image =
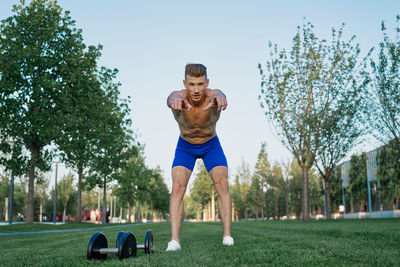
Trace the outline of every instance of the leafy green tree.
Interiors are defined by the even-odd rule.
[[[142,151],[137,151],[137,155],[130,158],[122,169],[121,174],[117,177],[118,186],[113,192],[119,199],[123,203],[128,205],[128,215],[130,219],[130,209],[136,205],[140,201],[144,202],[149,199],[149,183],[151,176],[152,172],[146,166],[144,157]]]
[[[360,207],[361,202],[365,203],[368,196],[367,185],[367,172],[366,167],[367,159],[366,154],[364,151],[360,156],[356,155],[352,155],[350,161],[349,180],[350,178],[349,189],[351,195],[351,199],[354,212],[358,212]]]
[[[309,186],[310,184],[310,191],[309,189],[310,197],[310,201],[311,213],[314,214],[323,213],[324,198],[323,183],[323,179],[321,179],[317,174],[315,168],[311,169],[309,177],[310,181]]]
[[[331,219],[331,178],[336,166],[349,152],[359,142],[360,138],[365,132],[365,128],[361,127],[363,124],[364,115],[361,107],[365,105],[365,99],[362,88],[366,88],[368,81],[362,79],[364,72],[365,60],[358,64],[360,51],[359,44],[354,43],[355,35],[349,41],[343,41],[343,27],[337,32],[332,29],[332,44],[325,47],[328,62],[322,75],[324,80],[321,86],[326,89],[326,100],[324,103],[324,117],[321,127],[320,144],[316,159],[315,165],[324,181],[326,198],[326,211],[327,219]]]
[[[75,28],[75,22],[70,16],[70,11],[63,12],[61,8],[56,1],[46,0],[32,0],[27,6],[22,0],[21,4],[12,6],[14,14],[2,21],[0,31],[0,87],[2,91],[0,98],[0,129],[1,150],[12,154],[13,172],[29,175],[27,211],[26,218],[27,223],[33,223],[35,170],[49,171],[52,156],[51,146],[61,133],[61,127],[63,123],[63,116],[72,106],[64,105],[67,97],[66,93],[87,78],[77,73],[83,69],[79,67],[86,58],[82,55],[83,47],[81,31]],[[13,147],[6,143],[9,138],[14,142]],[[21,153],[26,149],[31,153]]]
[[[77,171],[78,175],[78,181],[77,186],[78,190],[77,219],[81,220],[82,203],[81,198],[85,171],[87,171],[91,160],[95,152],[95,143],[101,134],[98,126],[101,125],[100,120],[110,114],[100,114],[107,111],[101,108],[105,98],[105,94],[101,87],[101,82],[99,78],[101,75],[97,69],[97,61],[100,55],[101,46],[95,47],[90,45],[87,50],[85,45],[81,44],[80,51],[79,49],[73,70],[75,77],[79,77],[79,82],[72,81],[67,88],[66,96],[63,100],[65,109],[61,111],[63,119],[61,126],[62,133],[57,137],[56,142],[60,151],[60,155],[67,164]]]
[[[304,220],[309,219],[309,172],[315,162],[317,155],[321,155],[317,162],[323,163],[320,168],[323,172],[329,184],[330,173],[325,173],[325,168],[330,168],[348,151],[358,133],[351,114],[355,114],[354,106],[358,104],[360,90],[358,80],[357,59],[359,52],[358,45],[353,44],[354,36],[348,41],[342,41],[342,27],[337,34],[336,29],[332,29],[332,40],[330,44],[325,40],[318,38],[314,32],[312,23],[307,23],[298,28],[298,32],[293,39],[293,46],[289,53],[284,50],[278,51],[277,45],[269,44],[270,52],[270,57],[264,69],[259,63],[260,74],[262,78],[260,99],[261,105],[266,111],[266,115],[272,122],[282,143],[291,151],[302,170],[302,211]],[[339,149],[339,158],[334,154],[329,154],[330,149]]]
[[[251,182],[251,185],[247,196],[247,200],[249,204],[249,205],[253,206],[254,213],[256,221],[257,219],[258,221],[259,212],[259,208],[261,212],[261,219],[265,218],[264,217],[264,203],[263,203],[265,198],[263,190],[263,184],[258,177],[258,176],[253,175]]]
[[[390,40],[385,23],[381,22],[381,29],[383,36],[383,40],[379,44],[378,58],[370,57],[371,73],[366,75],[366,78],[371,80],[368,94],[372,93],[371,101],[365,113],[369,116],[369,121],[376,137],[384,143],[393,140],[395,146],[400,152],[400,39],[399,35],[400,29],[399,25],[400,21],[400,15],[397,15],[396,20],[397,25],[395,28],[396,38],[394,41]]]
[[[72,188],[73,178],[73,176],[70,172],[69,174],[64,176],[57,184],[58,189],[57,191],[59,194],[59,199],[61,200],[63,209],[63,222],[65,222],[66,212],[69,200],[70,200]]]
[[[291,213],[297,214],[296,215],[296,219],[300,218],[301,210],[301,201],[302,171],[295,158],[291,162],[289,174],[291,178],[289,181],[289,191],[290,189],[289,198],[289,204]]]
[[[101,68],[99,79],[104,95],[102,102],[98,107],[100,118],[98,128],[99,134],[94,145],[94,151],[90,166],[90,171],[92,179],[91,184],[97,184],[102,186],[103,190],[103,207],[106,208],[107,183],[117,179],[122,170],[129,158],[137,153],[137,144],[133,143],[132,131],[128,128],[131,126],[131,121],[129,118],[130,110],[128,106],[130,100],[121,99],[119,89],[120,83],[114,81],[118,70],[112,70]],[[103,223],[106,223],[106,213],[103,211]]]
[[[42,221],[43,217],[42,216],[44,208],[43,207],[45,204],[48,197],[47,193],[47,189],[49,185],[49,180],[45,177],[44,173],[39,173],[37,179],[35,189],[35,195],[38,200],[37,202],[35,198],[35,207],[39,206],[39,210],[38,213],[36,207],[35,210],[35,215],[39,213],[39,221]]]
[[[268,179],[267,181],[270,186],[270,193],[273,193],[274,204],[275,206],[275,210],[274,214],[279,221],[279,217],[282,215],[281,210],[283,211],[285,209],[282,207],[286,206],[286,210],[287,216],[289,216],[288,209],[286,205],[286,197],[288,194],[289,189],[289,185],[288,180],[284,179],[282,168],[279,163],[275,163],[272,168],[272,174]],[[285,201],[285,204],[283,204],[283,201]]]
[[[380,155],[382,162],[379,167],[378,174],[381,184],[381,188],[385,191],[386,201],[390,198],[399,194],[400,189],[400,97],[400,39],[399,35],[400,29],[399,25],[400,21],[400,15],[396,15],[395,40],[390,40],[385,23],[382,20],[381,27],[383,38],[379,45],[378,57],[370,57],[371,73],[365,77],[371,80],[370,86],[367,92],[370,96],[370,102],[365,112],[368,116],[373,135],[385,145],[381,155]],[[390,161],[385,160],[390,158]]]
[[[342,197],[342,185],[341,172],[340,165],[335,167],[332,178],[331,179],[331,186],[330,188],[331,198],[332,212],[337,211],[342,203],[343,202]]]
[[[3,220],[3,214],[7,213],[9,212],[5,210],[5,204],[6,206],[5,199],[8,198],[9,200],[10,188],[10,184],[8,176],[4,173],[5,174],[0,174],[0,216],[0,220]]]
[[[153,209],[154,209],[160,212],[164,215],[168,213],[170,196],[167,185],[165,183],[162,177],[162,173],[160,168],[158,167],[154,169],[153,168],[151,175],[151,177],[149,183],[150,198],[151,216],[153,216]]]
[[[237,211],[239,218],[243,218],[247,219],[253,213],[254,205],[252,201],[252,197],[248,195],[250,194],[252,174],[251,174],[249,165],[242,159],[240,166],[237,168],[235,178],[235,183],[230,187],[230,191],[233,203],[236,211]]]
[[[96,193],[93,189],[91,190],[83,191],[82,194],[82,198],[81,196],[82,202],[82,207],[84,207],[90,210],[95,208],[96,200]],[[79,191],[78,194],[79,195]],[[79,196],[77,197],[79,198]]]
[[[204,208],[206,204],[210,202],[212,198],[212,194],[215,194],[214,186],[212,182],[211,178],[205,167],[203,163],[202,163],[198,165],[198,172],[195,179],[193,183],[193,185],[190,191],[190,195],[192,199],[194,202],[199,204]]]
[[[266,202],[266,192],[267,179],[272,175],[270,162],[268,160],[268,155],[266,151],[266,143],[262,143],[260,151],[258,155],[257,162],[255,166],[254,179],[256,179],[256,184],[259,184],[256,189],[254,193],[256,194],[257,198],[257,202],[260,206],[261,210],[261,214],[262,220],[264,217],[264,206]],[[261,196],[258,194],[262,194]]]
[[[386,206],[390,206],[395,198],[397,199],[397,203],[400,199],[400,162],[397,148],[393,140],[387,144],[380,148],[377,156],[377,160],[379,167],[377,170],[377,176],[379,188],[377,189],[381,190],[384,203]]]
[[[13,208],[13,214],[15,217],[19,213],[24,215],[24,218],[26,218],[27,198],[27,185],[24,179],[20,178],[15,181],[14,187]]]
[[[185,195],[184,198],[185,216],[185,218],[190,219],[195,219],[200,220],[201,209],[202,207],[200,204],[195,202],[190,195]]]

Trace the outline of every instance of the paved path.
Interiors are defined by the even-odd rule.
[[[135,224],[125,224],[109,226],[98,227],[90,228],[76,229],[56,230],[39,231],[35,232],[18,232],[4,233],[0,233],[0,237],[3,236],[14,236],[23,235],[42,234],[62,233],[73,232],[75,232],[90,231],[102,229],[118,228],[122,228],[126,227],[143,225],[148,224],[152,224],[150,223],[137,223]]]

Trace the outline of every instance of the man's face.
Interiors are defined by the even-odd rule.
[[[184,85],[188,92],[190,98],[194,104],[200,104],[204,98],[205,96],[205,91],[208,86],[209,82],[209,80],[204,76],[198,77],[194,77],[187,75],[185,80],[183,80]]]

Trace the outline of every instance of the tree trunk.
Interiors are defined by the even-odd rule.
[[[197,209],[196,217],[196,221],[198,221],[199,222],[201,217],[201,213],[200,209]]]
[[[151,203],[151,221],[153,222],[154,219],[153,214],[153,201],[152,199],[150,205]]]
[[[43,210],[42,199],[40,199],[40,208],[39,221],[42,222],[42,212]]]
[[[138,216],[137,215],[138,221],[138,222],[142,222],[141,210],[140,201],[138,201],[138,205],[136,206],[138,206],[137,210]]]
[[[106,215],[107,217],[106,212],[107,214],[106,209],[106,177],[104,177],[103,184],[103,210],[102,223],[105,224],[106,224]]]
[[[9,204],[8,197],[6,197],[5,200],[5,221],[9,221]]]
[[[110,222],[112,222],[113,214],[113,197],[111,194],[110,203]]]
[[[330,185],[330,181],[329,177],[326,177],[325,181],[325,185],[326,203],[326,217],[329,221],[332,217],[331,216],[332,211],[331,208],[331,202]]]
[[[309,207],[308,188],[308,169],[306,166],[302,166],[302,216],[304,221],[305,221],[309,220],[310,216],[309,211]]]
[[[277,198],[275,206],[275,210],[276,220],[279,220],[280,215],[279,204],[279,199]]]
[[[127,220],[130,224],[131,222],[131,206],[129,202],[128,203],[128,215],[127,213],[128,217],[128,220]]]
[[[31,152],[31,159],[29,169],[29,174],[28,193],[28,197],[26,223],[31,225],[34,221],[34,190],[35,170],[35,166],[39,152],[39,148],[38,148],[33,145],[32,146],[30,150]]]
[[[80,222],[82,221],[82,204],[81,197],[82,191],[82,184],[83,172],[82,167],[78,167],[78,184],[77,201],[77,221]]]
[[[288,194],[286,191],[285,196],[286,212],[287,219],[290,219],[289,208],[289,199]]]
[[[260,209],[261,207],[261,220],[264,220],[264,206],[262,201],[261,205]]]
[[[208,219],[211,220],[212,220],[211,211],[211,201],[209,201],[208,204]]]
[[[215,221],[215,201],[214,190],[212,190],[212,194],[211,197],[212,195],[211,208],[211,215],[212,215],[211,217],[212,221]]]
[[[63,219],[62,220],[64,224],[65,222],[66,214],[66,210],[67,206],[64,206],[63,213]]]
[[[254,206],[255,218],[257,222],[258,219],[258,207],[259,206],[255,205]]]
[[[114,216],[112,217],[116,217],[116,196],[114,196]]]

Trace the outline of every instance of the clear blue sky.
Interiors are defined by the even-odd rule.
[[[267,142],[270,161],[278,161],[287,159],[291,156],[275,137],[259,104],[258,97],[260,90],[260,77],[257,67],[259,62],[264,63],[267,57],[267,44],[269,40],[283,48],[289,48],[297,26],[303,23],[303,17],[314,24],[316,33],[323,38],[329,38],[332,26],[338,28],[342,22],[346,23],[345,32],[346,36],[356,35],[364,55],[382,39],[380,28],[381,21],[385,20],[391,34],[395,25],[395,16],[400,13],[400,0],[366,1],[348,1],[344,0],[328,1],[317,0],[289,1],[189,1],[63,0],[58,3],[65,9],[71,11],[71,15],[77,22],[77,27],[83,29],[84,43],[89,44],[100,44],[104,46],[100,64],[112,68],[119,69],[118,79],[122,84],[121,88],[122,96],[132,96],[132,118],[134,128],[139,135],[139,140],[146,145],[145,151],[148,165],[152,167],[159,165],[163,171],[167,184],[171,184],[170,167],[179,133],[177,125],[166,105],[166,98],[172,90],[183,89],[182,83],[184,67],[187,62],[198,62],[207,65],[211,88],[217,88],[223,90],[227,96],[229,105],[227,110],[223,112],[217,126],[217,132],[228,159],[231,175],[235,173],[243,157],[253,168],[262,142]],[[0,0],[0,18],[3,19],[11,15],[11,6],[18,1]]]

